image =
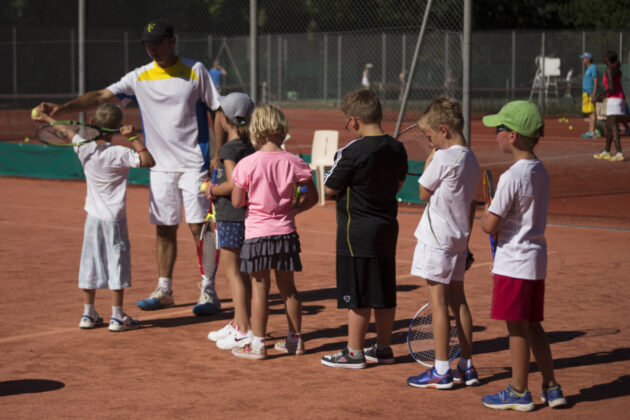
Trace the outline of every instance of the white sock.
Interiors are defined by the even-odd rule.
[[[114,318],[122,321],[123,314],[122,310],[122,306],[112,306],[112,317]]]
[[[472,361],[472,359],[470,359],[460,358],[458,364],[459,369],[464,371],[472,367],[473,366]]]
[[[206,278],[205,277],[202,281],[202,288],[205,290],[214,291],[215,285],[214,279]]]
[[[301,338],[301,333],[289,331],[287,335],[287,342],[295,343],[299,341]]]
[[[160,288],[161,288],[163,292],[168,293],[171,291],[172,285],[172,279],[167,277],[160,277],[158,280],[158,284]]]
[[[435,360],[435,368],[437,372],[438,375],[445,375],[449,370],[449,362],[447,361]]]
[[[259,337],[254,335],[253,337],[252,344],[251,344],[253,349],[259,349],[265,345],[265,338],[263,337]]]
[[[96,314],[96,312],[94,304],[84,304],[84,313],[82,314],[86,315],[91,316]]]
[[[363,349],[358,350],[354,349],[353,349],[348,346],[348,349],[350,356],[355,357],[359,357],[363,356]]]

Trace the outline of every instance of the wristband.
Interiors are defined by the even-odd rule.
[[[128,139],[129,142],[131,142],[135,140],[138,140],[138,136],[136,135],[134,136],[133,136],[129,138]]]
[[[142,148],[136,151],[137,153],[141,153],[142,152],[147,151],[147,148],[145,147]]]
[[[218,198],[212,193],[212,188],[218,185],[216,184],[212,184],[209,189],[208,191],[210,196],[214,198]]]

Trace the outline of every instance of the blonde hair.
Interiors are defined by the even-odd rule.
[[[278,108],[269,104],[265,104],[256,107],[253,112],[251,121],[249,127],[249,132],[252,141],[255,145],[256,140],[271,137],[276,137],[282,140],[285,138],[289,128],[288,122],[283,112]]]
[[[460,104],[454,100],[443,96],[439,96],[434,98],[432,102],[427,108],[422,116],[418,121],[418,126],[425,126],[435,130],[441,125],[446,125],[455,130],[461,133],[463,131],[464,121],[462,110]]]
[[[345,95],[342,100],[341,109],[346,117],[356,117],[364,123],[367,124],[380,123],[382,119],[382,109],[380,101],[377,95],[373,91],[365,89],[359,89]]]
[[[103,103],[96,108],[95,113],[93,119],[94,124],[103,127],[112,129],[116,129],[120,127],[123,119],[123,114],[121,109],[118,105],[110,103]]]

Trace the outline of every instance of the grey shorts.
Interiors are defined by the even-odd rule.
[[[83,246],[78,277],[78,287],[82,289],[105,289],[116,290],[131,287],[131,275],[130,246],[126,220],[116,221],[104,221],[88,214],[85,222]]]

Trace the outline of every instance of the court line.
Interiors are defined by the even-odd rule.
[[[552,227],[558,227],[578,229],[597,230],[613,231],[626,233],[630,232],[630,228],[621,228],[601,226],[589,225],[578,225],[568,224],[548,223],[547,226]]]

